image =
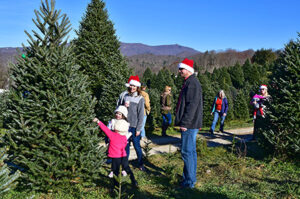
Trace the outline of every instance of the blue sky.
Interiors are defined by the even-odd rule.
[[[193,48],[200,51],[213,50],[225,50],[229,48],[240,50],[268,48],[277,49],[283,48],[289,40],[297,38],[297,32],[300,32],[300,16],[299,12],[300,4],[300,0],[105,0],[107,9],[111,19],[115,25],[116,33],[120,41],[130,43],[143,43],[149,45],[154,45],[177,44]],[[38,9],[40,5],[40,0],[1,0],[0,9],[0,47],[18,47],[28,39],[23,30],[31,31],[34,27],[32,20],[35,16],[34,9]],[[84,14],[87,6],[90,0],[56,0],[56,8],[61,9],[63,13],[67,14],[71,21],[73,29],[78,29],[79,22]],[[70,35],[70,39],[76,37],[73,30]]]

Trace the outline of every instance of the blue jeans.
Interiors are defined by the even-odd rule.
[[[216,124],[217,124],[219,117],[221,117],[220,127],[220,131],[223,131],[224,125],[224,123],[226,116],[223,115],[223,112],[222,114],[219,112],[215,111],[214,113],[214,117],[211,127],[211,131],[214,132]]]
[[[170,112],[166,113],[168,114],[162,114],[163,122],[163,126],[166,125],[171,125],[172,121],[172,116]]]
[[[128,140],[128,142],[126,148],[127,157],[129,160],[130,150],[130,143],[133,142],[133,145],[137,155],[139,167],[143,166],[142,151],[140,143],[141,138],[141,134],[138,136],[136,136],[136,128],[134,128],[130,127],[128,131],[132,133],[132,135]]]
[[[144,118],[141,131],[141,137],[146,137],[145,126],[147,118],[147,115],[144,115]]]
[[[183,186],[193,188],[195,184],[196,180],[197,161],[196,142],[196,137],[199,130],[200,129],[187,129],[187,131],[181,131],[181,152],[182,158],[184,162],[183,175],[183,180],[182,184]]]

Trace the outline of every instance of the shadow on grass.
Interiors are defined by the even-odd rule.
[[[135,190],[135,191],[131,193],[135,195],[134,196],[133,198],[139,199],[143,198],[144,199],[163,199],[167,198],[186,199],[199,199],[203,198],[208,199],[226,199],[228,198],[226,195],[212,192],[203,192],[199,190],[195,189],[182,189],[168,188],[166,187],[164,193],[165,191],[164,195],[158,196],[160,195],[154,195],[147,191],[143,191]]]
[[[252,134],[239,135],[233,134],[229,132],[225,132],[225,131],[222,133],[217,133],[213,134],[213,135],[207,132],[201,133],[201,134],[207,141],[208,147],[214,147],[226,145],[231,144],[233,141],[234,140],[237,142],[247,142],[251,140],[252,138]],[[216,139],[220,139],[224,141],[226,142],[220,143],[219,140],[214,140]]]
[[[191,189],[189,188],[181,188],[178,182],[178,186],[173,183],[171,183],[172,181],[173,180],[165,175],[161,175],[163,176],[155,176],[155,177],[151,179],[154,180],[153,184],[157,184],[161,186],[158,186],[160,190],[155,190],[156,194],[155,195],[149,191],[148,190],[136,190],[130,194],[134,194],[134,198],[141,198],[162,199],[167,198],[186,199],[197,199],[201,198],[216,199],[221,198],[219,199],[224,199],[229,198],[224,194],[223,194],[207,191],[209,192],[202,191],[196,188]],[[181,176],[175,176],[179,179],[180,179]]]
[[[150,162],[146,160],[144,160],[144,164],[146,167],[146,174],[161,175],[161,174],[163,171],[163,169],[159,167],[158,167]],[[130,161],[130,163],[133,167],[138,168],[139,168],[139,166],[137,160],[134,160]]]
[[[171,136],[163,136],[165,137],[159,136],[154,136],[150,137],[147,139],[151,140],[152,143],[156,145],[162,145],[171,144],[175,144],[180,143],[181,139],[179,137]]]

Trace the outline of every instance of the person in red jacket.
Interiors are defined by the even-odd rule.
[[[128,163],[127,154],[125,148],[127,144],[127,139],[126,135],[128,134],[129,124],[125,119],[120,119],[115,121],[114,128],[114,132],[112,131],[104,124],[97,118],[96,119],[95,117],[93,121],[97,123],[101,130],[107,135],[110,140],[108,151],[108,155],[112,160],[112,166],[113,174],[116,176],[120,175],[119,174],[120,167],[121,163],[123,168],[130,176],[130,180],[131,178],[132,185],[136,187],[138,185],[133,173],[130,168]],[[117,182],[115,178],[114,179],[114,186],[118,187],[119,183]]]
[[[211,115],[215,116],[214,117],[211,127],[209,131],[212,134],[214,134],[215,127],[217,123],[219,118],[221,118],[219,131],[223,133],[224,131],[224,122],[227,114],[228,108],[228,101],[223,90],[220,90],[215,98],[213,102],[212,107]]]

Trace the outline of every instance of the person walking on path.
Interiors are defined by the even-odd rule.
[[[129,158],[130,152],[130,146],[131,142],[132,142],[137,155],[138,160],[139,168],[142,171],[146,171],[144,166],[143,163],[143,156],[141,147],[140,143],[141,137],[141,130],[143,125],[144,115],[144,110],[145,102],[144,98],[140,94],[140,90],[141,84],[138,76],[130,76],[129,80],[127,81],[129,82],[124,85],[128,88],[128,90],[121,93],[117,102],[117,106],[122,105],[126,106],[128,110],[128,115],[127,119],[130,124],[129,132],[133,133],[131,138],[129,138],[127,146],[126,145],[127,158]]]
[[[213,102],[212,107],[211,115],[215,116],[214,117],[209,133],[214,134],[215,127],[218,121],[219,117],[221,119],[219,131],[221,131],[223,134],[224,126],[224,122],[227,114],[228,108],[228,103],[227,99],[223,90],[220,90],[215,98]]]
[[[171,108],[172,110],[172,99],[171,88],[170,86],[166,86],[163,93],[161,95],[161,100],[160,98],[161,103],[161,107],[162,121],[162,136],[166,136],[166,133],[169,126],[171,125],[172,121]]]
[[[108,150],[108,155],[112,160],[112,166],[113,174],[118,177],[120,169],[120,165],[122,165],[123,169],[130,175],[131,183],[135,188],[138,184],[135,178],[133,173],[130,168],[128,162],[127,154],[126,153],[125,148],[127,144],[127,139],[126,135],[128,135],[129,123],[124,119],[120,119],[115,121],[114,126],[114,132],[112,131],[99,120],[99,119],[95,117],[93,121],[97,123],[101,130],[109,137],[110,141],[110,142]],[[114,187],[115,187],[119,185],[118,181],[114,178],[113,177]]]
[[[183,180],[181,184],[182,187],[193,188],[196,182],[197,159],[196,144],[196,136],[198,132],[202,127],[203,115],[203,105],[202,90],[201,85],[199,81],[195,75],[193,65],[194,61],[186,58],[178,65],[180,75],[184,78],[184,82],[182,86],[181,92],[180,92],[176,109],[175,125],[180,127],[181,135],[181,153],[184,164],[183,173]]]
[[[140,94],[144,97],[145,103],[144,112],[144,116],[143,125],[141,131],[141,135],[142,139],[145,138],[146,138],[145,126],[147,118],[147,117],[150,113],[151,108],[150,103],[150,99],[148,93],[146,92],[146,88],[147,88],[146,84],[142,83],[141,87],[141,91]]]
[[[258,135],[259,135],[259,128],[266,123],[265,122],[265,117],[267,117],[266,112],[267,106],[265,105],[270,102],[271,98],[272,97],[268,94],[268,90],[267,85],[261,85],[259,89],[261,98],[260,101],[260,105],[262,108],[263,115],[260,111],[257,112],[256,117],[254,120],[254,127],[253,136],[253,140],[256,140]],[[254,100],[250,103],[252,103],[254,107],[255,107],[258,102]]]

